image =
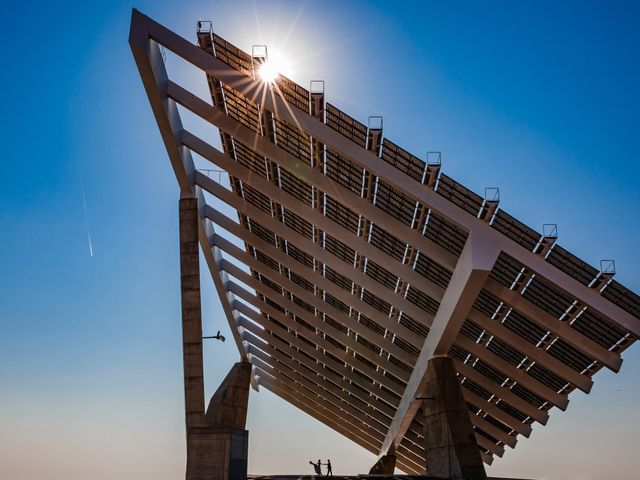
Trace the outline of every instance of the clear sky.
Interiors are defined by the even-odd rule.
[[[370,115],[384,115],[385,136],[420,157],[428,150],[443,151],[443,171],[478,192],[491,185],[501,188],[501,206],[536,229],[544,223],[558,223],[560,244],[597,266],[601,258],[615,258],[618,280],[640,292],[640,259],[638,255],[640,191],[640,2],[514,2],[168,1],[20,2],[4,2],[0,22],[3,152],[0,179],[0,476],[3,480],[174,479],[183,476],[184,462],[177,223],[178,189],[127,43],[131,7],[136,7],[193,41],[197,19],[213,19],[216,32],[244,49],[263,42],[292,58],[292,77],[305,86],[311,79],[325,79],[328,99],[363,122]],[[621,374],[598,372],[592,394],[573,392],[568,412],[553,410],[547,427],[536,426],[530,439],[523,438],[488,470],[491,474],[558,480],[615,478],[625,480],[637,479],[637,439],[640,434],[640,350],[636,344],[625,353]],[[331,458],[336,473],[363,473],[370,467],[375,457],[263,390],[250,399],[250,471],[256,473],[310,473],[309,458]],[[207,344],[206,389],[211,393],[238,357],[233,342]],[[210,280],[203,273],[204,333],[229,332]],[[194,88],[207,89],[203,78],[188,78]],[[90,256],[87,224],[94,252]]]

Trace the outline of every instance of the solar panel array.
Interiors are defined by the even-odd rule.
[[[236,209],[239,221],[231,221],[210,205],[205,213],[214,223],[244,242],[244,250],[218,234],[214,244],[225,254],[220,266],[231,277],[226,286],[234,295],[233,307],[238,327],[262,385],[377,455],[469,234],[456,224],[292,124],[208,74],[212,103],[228,116],[296,159],[296,163],[278,164],[239,139],[221,131],[222,146],[233,165],[229,192],[199,171],[195,182]],[[534,422],[546,424],[550,408],[567,408],[567,395],[577,388],[589,392],[593,375],[604,366],[617,370],[620,354],[636,339],[630,333],[505,253],[501,254],[449,352],[455,360],[482,458],[489,464],[494,455],[502,456],[505,446],[514,447],[519,435],[529,436]],[[295,111],[309,113],[358,147],[369,150],[395,169],[431,189],[469,215],[481,219],[488,201],[386,138],[380,140],[371,129],[328,102],[322,111],[313,113],[308,90],[280,75],[272,88]],[[640,319],[640,297],[535,230],[498,208],[487,218],[492,228],[584,285],[600,291],[602,297]],[[253,76],[253,58],[214,33],[198,33],[199,46],[234,69]],[[408,473],[424,473],[423,425],[416,416],[397,450],[398,466]]]

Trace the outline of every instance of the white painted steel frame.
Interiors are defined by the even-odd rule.
[[[268,91],[263,84],[235,70],[135,10],[132,16],[130,44],[165,145],[183,195],[195,195],[198,199],[201,220],[200,243],[241,356],[247,357],[246,343],[238,331],[248,325],[239,312],[249,313],[234,296],[243,290],[228,278],[229,271],[255,286],[256,291],[264,292],[264,286],[222,258],[220,247],[246,264],[258,267],[246,252],[241,252],[216,234],[210,218],[221,219],[206,203],[199,187],[224,198],[225,203],[249,209],[251,218],[261,212],[237,197],[227,196],[195,170],[191,149],[251,185],[266,189],[272,197],[295,212],[311,219],[313,223],[337,236],[349,238],[359,252],[400,276],[403,281],[419,285],[423,291],[442,303],[434,319],[426,322],[431,328],[412,373],[405,388],[389,429],[380,445],[367,444],[382,455],[392,443],[402,449],[403,425],[411,423],[427,360],[434,354],[446,354],[467,315],[487,331],[510,344],[533,360],[548,368],[587,393],[592,386],[591,378],[573,371],[541,349],[532,346],[470,307],[483,287],[532,320],[558,335],[579,350],[615,371],[620,368],[620,356],[603,348],[537,307],[520,295],[487,278],[498,254],[503,251],[589,308],[638,337],[640,333],[640,321],[585,286],[491,228],[482,220],[474,218],[447,200],[396,170],[371,153],[357,146],[307,113],[289,107],[284,100]],[[159,48],[159,44],[298,127],[350,160],[401,190],[470,234],[460,259],[412,229],[278,148],[274,144],[250,131],[215,107],[199,99],[168,79]],[[402,240],[454,272],[454,277],[446,290],[420,276],[409,267],[382,254],[369,244],[267,182],[248,175],[241,166],[182,128],[176,104],[181,105],[229,134],[254,147],[255,151],[289,171],[304,170],[305,178],[310,184],[347,202],[375,223],[393,232]],[[561,408],[566,408],[567,399],[534,383],[520,371],[520,375],[502,360],[491,357],[500,370]],[[343,297],[346,304],[374,318],[388,330],[407,335],[400,324],[393,324],[355,297]],[[375,294],[423,319],[429,316],[397,294],[376,287]],[[509,418],[492,404],[465,389],[465,399],[503,422]],[[487,389],[524,411],[531,411],[531,405],[502,388],[487,384]],[[329,310],[333,316],[338,314],[330,306],[308,296],[302,288],[290,283],[287,290],[309,301],[317,310]],[[272,380],[258,380],[270,389],[279,389],[279,394],[294,404],[304,404],[306,412],[310,407]],[[490,258],[479,268],[470,268],[465,256],[469,247]],[[478,417],[481,427],[510,446],[516,442]],[[481,383],[481,374],[458,361],[458,372]],[[478,356],[487,356],[489,351],[462,339],[464,348]],[[349,437],[351,433],[325,417],[320,405],[316,411],[321,420]],[[316,245],[307,245],[323,261],[343,269]],[[407,354],[382,339],[382,348],[407,361]],[[531,431],[530,426],[511,421],[508,425],[527,437]],[[370,334],[343,314],[340,319],[364,335]],[[532,417],[545,424],[547,412],[537,411]],[[345,276],[362,280],[361,273],[350,268]],[[413,460],[403,458],[400,465],[411,470]],[[385,370],[402,375],[392,364],[384,364]],[[276,256],[278,262],[291,268],[291,264]],[[288,231],[281,236],[288,239],[296,237]],[[247,230],[239,232],[257,242]],[[261,273],[268,276],[275,273],[262,268]],[[290,303],[291,311],[303,313]],[[245,297],[253,305],[262,303]],[[490,462],[491,458],[483,454],[484,461]],[[281,275],[276,281],[285,282]],[[497,452],[494,444],[489,450]]]

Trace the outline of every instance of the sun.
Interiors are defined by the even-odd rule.
[[[291,64],[285,56],[278,52],[270,52],[268,60],[260,66],[259,75],[262,80],[267,83],[273,83],[280,74],[284,75],[288,77],[291,75]]]
[[[264,81],[268,83],[273,83],[279,74],[278,70],[272,61],[268,61],[260,66],[259,72],[260,78]]]

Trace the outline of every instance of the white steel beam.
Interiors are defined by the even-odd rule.
[[[329,404],[318,402],[311,394],[306,392],[301,388],[296,388],[289,385],[281,378],[277,377],[270,370],[270,366],[253,357],[252,362],[262,374],[259,373],[259,384],[283,397],[288,401],[299,408],[301,404],[305,406],[304,410],[319,421],[322,417],[339,419],[339,422],[348,427],[348,430],[353,433],[349,438],[355,441],[369,450],[376,445],[380,445],[380,441],[376,434],[367,430],[366,426],[359,422],[354,422],[349,415],[340,415],[337,410]]]
[[[569,400],[567,396],[558,393],[551,389],[534,378],[526,374],[524,370],[516,368],[512,365],[490,351],[483,346],[461,335],[455,343],[475,356],[484,360],[497,370],[501,372],[511,379],[564,411],[568,407]]]
[[[209,121],[215,118],[215,126],[232,135],[244,144],[250,145],[255,152],[278,164],[279,166],[322,191],[339,200],[343,204],[363,215],[368,219],[422,252],[428,253],[428,256],[450,270],[455,266],[456,256],[423,235],[418,231],[400,222],[390,214],[374,206],[365,198],[360,197],[323,174],[320,170],[301,161],[273,143],[268,139],[255,133],[240,123],[225,114],[222,110],[199,99],[175,84],[170,82],[172,97],[178,99],[181,105]],[[194,135],[184,130],[181,139],[184,145],[213,163],[217,164],[217,157],[211,147]]]
[[[270,345],[262,346],[255,343],[257,338],[247,335],[244,340],[249,342],[248,352],[252,357],[256,357],[273,367],[272,375],[277,378],[286,382],[292,381],[300,385],[313,394],[323,403],[327,403],[339,410],[343,410],[356,420],[368,426],[371,432],[376,432],[380,441],[384,438],[388,425],[382,422],[390,422],[389,418],[375,412],[370,407],[368,412],[359,408],[353,403],[349,395],[338,389],[319,375],[314,375],[309,379],[305,374],[306,370],[300,368],[299,355],[291,359]]]
[[[365,286],[365,289],[399,309],[404,311],[410,316],[423,325],[430,326],[432,318],[431,314],[414,304],[400,294],[375,281],[360,270],[349,264],[311,240],[307,239],[288,226],[277,221],[273,217],[227,189],[215,187],[216,182],[212,180],[207,184],[214,194],[241,213],[267,228],[280,237],[285,239],[342,275],[359,285]],[[222,226],[218,221],[224,221],[212,206],[207,205],[205,215],[216,223]]]
[[[354,367],[371,378],[372,382],[377,382],[383,385],[396,394],[401,395],[403,391],[403,388],[391,381],[380,371],[369,367],[345,351],[318,336],[317,342],[327,351]],[[299,328],[291,317],[289,318],[268,304],[246,290],[239,285],[230,281],[227,286],[232,291],[239,297],[253,305],[288,327],[294,329]],[[330,326],[317,317],[317,321],[309,322],[306,318],[305,321],[321,332],[330,336],[353,351],[356,351],[368,360],[376,364],[376,360],[371,360],[371,356],[368,358],[359,351],[360,344],[353,338]]]
[[[309,206],[277,186],[256,174],[246,167],[203,141],[185,132],[183,136],[183,142],[190,148],[236,178],[256,189],[274,201],[335,237],[340,239],[349,246],[407,282],[419,286],[420,290],[435,299],[440,300],[444,294],[444,289],[412,269],[410,265],[405,264],[386,254],[361,237],[333,221],[317,209]],[[212,180],[208,177],[199,173],[196,178],[196,183],[209,192],[209,187],[216,188]]]
[[[532,346],[522,339],[495,322],[491,321],[474,309],[469,315],[474,317],[476,322],[499,338],[508,342],[513,346],[522,350],[526,350],[528,355],[544,366],[553,370],[584,391],[588,393],[593,382],[589,377],[580,374],[553,357],[545,353],[543,349],[538,349]],[[241,172],[242,179],[251,177],[261,179],[252,185],[279,203],[285,203],[289,206],[298,204],[302,208],[292,210],[298,214],[321,226],[324,230],[334,234],[340,234],[319,221],[338,226],[333,222],[327,222],[327,218],[316,210],[308,207],[290,195],[253,174],[243,166],[242,169],[233,169],[229,172],[235,176]],[[326,290],[346,303],[383,325],[391,319],[382,318],[382,314],[372,307],[344,291],[318,273],[308,269],[307,274],[313,275],[313,283]],[[196,181],[209,191],[208,186],[211,190],[218,191],[222,188],[212,180],[198,172]],[[389,255],[384,255],[376,249],[372,252],[363,252],[376,262],[389,269],[392,265],[383,264],[384,259],[390,259]],[[431,283],[400,262],[392,261],[420,278],[404,278],[411,283],[421,280],[420,287],[424,283]],[[351,236],[350,246],[358,248],[362,247],[352,242],[360,242],[372,249],[370,244],[345,229],[341,229]],[[245,236],[251,233],[241,227],[234,229],[233,234],[251,243]],[[219,151],[218,155],[224,157],[230,165],[219,162],[219,166],[229,169],[238,164],[232,161]],[[288,257],[282,252],[274,248],[271,253],[281,258],[275,258],[280,264],[287,261],[281,257]],[[443,292],[431,290],[424,292],[432,295],[439,302],[442,298]],[[404,339],[411,339],[412,335],[400,334]],[[241,260],[237,254],[232,254],[241,261],[246,261],[246,256]],[[584,337],[574,330],[574,336]],[[432,284],[432,286],[442,290],[439,286]],[[352,305],[355,301],[359,306]],[[278,197],[278,191],[283,195]],[[410,341],[414,346],[418,345]]]
[[[358,376],[342,364],[338,364],[329,357],[302,341],[295,335],[278,327],[272,322],[266,322],[273,327],[278,336],[271,335],[270,331],[261,329],[257,324],[239,316],[239,326],[244,327],[243,338],[247,332],[260,339],[274,349],[289,357],[295,358],[298,362],[314,371],[328,382],[332,383],[340,391],[348,392],[350,398],[355,398],[367,405],[369,410],[373,409],[391,421],[398,401],[381,401],[382,395],[378,395],[382,390],[374,392],[363,392],[362,387],[355,388],[354,384],[358,385],[357,381]],[[318,361],[314,363],[310,360],[307,355]],[[322,364],[328,364],[332,370],[328,369]]]
[[[215,240],[222,249],[249,267],[262,273],[270,279],[310,304],[320,311],[327,313],[349,326],[353,323],[353,319],[327,304],[320,299],[293,282],[280,273],[273,270],[245,252],[219,236],[215,236]],[[560,408],[565,409],[568,403],[567,397],[557,393],[524,372],[509,364],[481,346],[472,342],[464,337],[460,336],[455,343],[477,356],[483,357],[507,375],[535,393],[540,395]],[[406,339],[411,345],[418,346],[411,331],[406,331],[399,324],[387,325],[390,320],[387,316],[381,324],[392,331]],[[415,361],[414,357],[410,356],[402,349],[399,357],[396,352],[390,352],[412,366]],[[238,268],[229,263],[229,268],[225,268],[223,263],[223,269],[231,273],[238,272]],[[244,241],[249,241],[246,235],[240,236]],[[382,346],[379,339],[378,344]],[[303,274],[305,278],[309,277]]]
[[[470,238],[482,236],[496,249],[506,253],[580,302],[636,336],[640,336],[640,320],[604,298],[597,290],[588,288],[547,262],[541,257],[525,249],[424,186],[406,176],[370,153],[354,144],[313,117],[297,109],[291,109],[284,100],[270,91],[262,82],[258,82],[235,70],[135,10],[132,17],[130,44],[180,187],[184,192],[193,193],[194,177],[193,163],[189,151],[181,147],[182,128],[174,98],[187,103],[196,98],[168,79],[160,54],[158,43],[257,102],[280,117],[296,125],[346,158],[362,166],[471,234]],[[604,349],[557,319],[545,327],[609,368],[618,372],[621,362],[620,356]],[[413,237],[420,245],[408,241],[444,266],[452,266],[455,258],[440,248],[433,253],[426,247],[425,238],[415,231],[390,219],[390,215],[381,213],[369,204],[355,207],[366,207],[367,211],[379,216],[372,220],[402,238]],[[433,342],[432,353],[437,353],[440,344],[447,345],[450,332],[458,329],[447,327],[448,319],[441,328],[441,317],[456,317],[460,307],[447,306],[446,302],[460,263],[458,262],[450,285],[446,293],[422,352]],[[221,259],[209,248],[208,241],[213,235],[206,230],[205,221],[199,237],[214,278],[222,287],[217,290],[225,295],[228,307],[230,303],[224,279],[217,273]],[[502,299],[507,298],[509,304],[539,323],[550,321],[532,307],[518,293],[503,289],[497,296]],[[238,123],[218,116],[225,115],[209,105],[205,117],[224,131],[235,128],[231,135],[245,135]],[[262,153],[288,170],[297,164],[277,151],[276,147],[253,135],[253,141],[272,153]],[[230,317],[225,307],[225,313],[236,337],[235,319]],[[248,135],[247,145],[254,144]],[[245,351],[239,346],[241,355]]]
[[[230,311],[228,297],[224,296],[217,269],[210,269],[215,263],[215,250],[211,251],[208,247],[206,225],[202,225],[203,218],[201,212],[204,202],[203,196],[195,187],[194,180],[195,166],[189,150],[183,146],[182,142],[177,140],[176,136],[184,130],[175,101],[169,98],[167,94],[168,76],[158,43],[150,37],[145,17],[138,12],[133,11],[129,43],[162,138],[179,185],[182,195],[195,195],[198,201],[199,215],[200,219],[199,236],[200,246],[203,251],[215,285],[220,297],[223,308],[239,353],[242,360],[246,359],[246,353],[240,341],[234,319],[229,315]]]
[[[328,327],[326,323],[322,325],[322,320],[295,303],[286,296],[278,293],[253,277],[227,261],[223,259],[222,268],[228,273],[256,291],[270,299],[300,318],[322,330]],[[349,317],[325,302],[314,302],[322,306],[325,313],[371,343],[400,359],[406,362],[409,354],[390,341],[356,321],[353,317]],[[352,342],[351,348],[402,380],[408,379],[408,372],[387,361],[382,357],[358,342],[353,338],[335,329],[334,331],[339,337],[333,337],[340,341],[346,340]],[[302,299],[307,301],[307,297],[301,295],[306,291],[291,281],[284,283],[284,276],[282,282],[285,289]],[[306,302],[313,306],[318,309],[313,303]]]
[[[340,418],[330,412],[323,411],[321,405],[300,400],[295,390],[293,390],[281,384],[275,378],[266,374],[260,376],[259,383],[272,392],[324,424],[373,453],[377,451],[379,447],[373,445],[371,440],[362,439],[358,434],[359,430],[354,428],[349,424],[345,422],[341,422]],[[410,473],[421,474],[420,466],[409,460],[398,452],[398,460],[396,464],[401,470]]]
[[[361,421],[371,422],[361,415],[371,416],[373,428],[384,435],[387,431],[393,417],[393,408],[383,408],[388,411],[386,415],[380,411],[379,405],[387,407],[384,402],[371,403],[371,398],[362,401],[363,405],[354,404],[353,388],[348,388],[349,383],[340,378],[337,382],[335,379],[325,380],[328,373],[330,379],[336,376],[316,363],[310,361],[309,357],[302,355],[295,349],[275,337],[271,336],[264,330],[257,329],[257,325],[250,326],[248,322],[238,322],[241,326],[245,327],[254,339],[243,336],[243,340],[247,341],[268,353],[272,357],[295,372],[291,377],[319,396],[327,398],[328,394],[332,395],[339,399],[341,403],[335,405],[339,408],[344,408]],[[516,436],[510,436],[481,417],[470,413],[472,423],[510,446],[514,447],[517,441]],[[259,358],[268,363],[270,362],[265,353],[249,349],[250,354]],[[324,393],[316,389],[317,385],[329,393]],[[257,344],[255,339],[265,342],[264,346]],[[301,369],[296,362],[306,367]],[[310,376],[309,372],[314,372],[314,376]],[[345,408],[341,402],[348,404]],[[349,410],[356,408],[357,412]]]
[[[595,357],[605,365],[615,371],[619,370],[622,360],[618,354],[612,352],[608,352],[591,340],[572,329],[570,330],[564,329],[567,336],[566,340],[573,344],[582,350],[589,349],[584,353]],[[502,300],[509,303],[518,302],[519,305],[531,303],[516,292],[507,289],[490,278],[488,282],[492,289],[488,289]],[[187,132],[185,132],[184,139],[186,139],[185,144],[192,148],[204,157],[215,163],[220,162],[219,158],[214,154],[216,150]],[[430,286],[428,280],[424,279],[420,284],[422,289],[425,284],[430,290],[424,292],[433,295],[437,292],[433,290],[434,285]],[[200,175],[204,179],[201,183],[207,185],[211,184],[207,181],[214,182],[201,174]],[[534,308],[550,317],[550,315],[533,305]],[[537,322],[540,318],[537,314],[532,319]],[[379,262],[379,257],[373,257],[374,261]],[[318,171],[310,168],[311,172],[319,173]],[[546,317],[539,322],[545,324]],[[427,253],[430,257],[433,248]],[[438,296],[434,296],[434,299],[438,300]],[[298,169],[304,167],[295,166]],[[304,165],[301,161],[297,163]],[[250,135],[255,135],[251,131]],[[222,155],[220,151],[216,153]],[[318,211],[314,212],[319,215]],[[336,188],[335,184],[332,188]]]
[[[307,413],[318,420],[326,424],[367,449],[372,451],[367,445],[377,441],[363,430],[363,425],[356,421],[342,421],[343,415],[338,413],[334,408],[305,395],[300,396],[300,390],[281,378],[268,373],[260,376],[260,384],[274,393]],[[396,453],[400,461],[397,465],[405,471],[417,473],[424,459],[414,452],[402,446]],[[270,369],[271,365],[260,363],[262,367],[258,367],[261,372],[266,373],[264,369]],[[326,422],[325,419],[330,419],[331,423]],[[344,428],[336,428],[337,424]],[[340,419],[339,423],[334,419]],[[366,446],[361,443],[367,442]]]
[[[535,272],[555,284],[575,298],[636,335],[640,337],[640,320],[605,299],[595,289],[590,289],[550,264],[545,262],[543,258],[519,245],[489,226],[485,221],[475,218],[460,208],[418,182],[403,174],[371,153],[355,144],[307,114],[297,111],[297,122],[292,122],[314,137],[331,146],[341,154],[377,176],[387,181],[418,201],[423,203],[467,231],[481,231],[492,239],[493,244]],[[197,99],[189,94],[176,84],[170,82],[169,94],[188,109]],[[201,101],[203,108],[209,107],[210,115],[200,114],[224,131],[240,138],[237,125],[235,131],[229,126],[222,126],[223,119],[215,118],[211,112],[217,108]],[[246,129],[254,138],[254,143],[248,137],[242,140],[250,145],[256,145],[262,139]],[[329,142],[317,135],[319,131],[334,139],[335,143]],[[257,151],[284,166],[277,160],[256,148]],[[285,103],[276,94],[272,99]],[[192,112],[199,114],[195,107]],[[226,115],[218,110],[218,115]],[[264,106],[269,109],[266,101]]]
[[[485,314],[474,308],[469,313],[468,318],[477,324],[487,332],[492,335],[505,342],[532,360],[548,369],[582,390],[584,393],[589,393],[593,384],[593,380],[589,376],[581,374],[554,357],[548,354],[544,348],[539,348],[525,340],[524,338],[504,327],[497,321],[488,318]]]
[[[456,370],[461,374],[487,390],[500,399],[504,401],[540,423],[544,425],[548,422],[549,415],[547,411],[540,410],[531,404],[516,395],[507,388],[497,384],[469,365],[462,362],[457,359],[453,359],[456,365]]]
[[[532,425],[522,423],[499,408],[493,403],[477,395],[467,388],[463,388],[463,394],[467,402],[478,408],[485,413],[490,415],[512,429],[516,432],[528,438],[531,434],[532,430]]]
[[[393,417],[396,408],[400,397],[373,385],[373,381],[369,384],[362,384],[362,376],[368,374],[362,371],[362,367],[369,368],[352,356],[347,357],[347,361],[338,362],[332,356],[326,355],[331,353],[326,347],[333,346],[320,334],[302,329],[288,330],[257,313],[240,301],[236,300],[234,307],[239,314],[238,325],[264,340],[269,342],[284,352],[290,354],[289,351],[301,351],[316,358],[324,365],[329,366],[332,370],[322,370],[324,376],[363,401],[369,403],[389,417]],[[271,332],[277,334],[279,338],[272,337]],[[358,383],[359,388],[353,388],[354,383]],[[362,389],[366,390],[367,394],[362,393]],[[290,345],[288,350],[286,344]]]
[[[377,176],[387,181],[417,200],[425,204],[467,231],[483,231],[494,240],[494,244],[538,274],[554,283],[582,303],[589,306],[615,323],[630,331],[634,336],[640,336],[640,320],[600,296],[599,292],[585,286],[546,262],[540,257],[508,239],[482,221],[475,218],[429,189],[425,189],[423,185],[401,173],[372,154],[358,146],[301,110],[291,109],[283,99],[269,91],[262,82],[253,79],[235,70],[164,27],[135,10],[132,16],[130,43],[135,54],[148,56],[148,49],[152,38],[197,67],[219,79],[249,98],[255,100],[266,109],[277,113],[279,117],[293,123],[321,142],[332,146],[337,152],[367,169]],[[146,86],[155,73],[138,62],[141,75]],[[165,83],[171,89],[178,86],[169,81]],[[179,94],[172,91],[172,96]]]
[[[313,293],[305,289],[288,278],[283,274],[275,271],[271,268],[227,241],[223,241],[222,237],[216,235],[215,240],[218,247],[247,266],[259,272],[285,289],[314,307],[320,312],[324,313],[360,334],[358,328],[363,329],[362,325],[357,323],[356,319],[341,311]],[[380,334],[369,332],[365,329],[363,336],[410,366],[415,362],[416,357],[392,343],[389,338],[385,338]],[[374,318],[380,326],[401,337],[411,343],[411,339],[415,334],[410,330],[388,317],[383,317],[379,312]],[[223,259],[222,269],[235,276],[239,268]]]
[[[549,331],[557,335],[588,356],[598,361],[617,373],[622,365],[622,360],[619,354],[607,350],[600,345],[573,329],[567,322],[563,322],[532,303],[516,291],[510,290],[493,279],[489,278],[486,283],[485,289],[499,298],[511,307],[528,318]]]
[[[487,223],[472,216],[460,208],[418,182],[403,174],[371,153],[355,144],[307,114],[297,111],[296,123],[292,118],[288,119],[314,137],[320,140],[373,174],[387,181],[418,201],[423,203],[467,231],[481,231],[492,239],[494,244],[541,276],[550,280],[582,303],[590,306],[614,322],[619,324],[636,335],[640,337],[640,320],[634,317],[605,299],[595,289],[590,289],[548,263],[543,258],[519,245],[492,228]],[[216,117],[222,115],[230,119],[221,111],[212,113],[216,108],[203,101],[201,107],[210,109],[209,115],[200,115],[224,131],[240,138],[243,132],[238,132],[240,124],[236,125],[235,132],[232,126],[222,125],[223,119]],[[170,82],[169,94],[188,109],[197,99],[185,91],[180,91],[181,87]],[[246,129],[253,138],[253,144],[249,137],[241,139],[248,144],[257,146],[255,150],[286,167],[266,152],[260,151],[259,144],[262,139]],[[261,102],[266,96],[257,101],[269,110],[268,101]],[[319,132],[333,139],[333,143],[319,136]],[[273,96],[272,100],[284,102],[277,96]],[[195,107],[192,112],[199,114]]]
[[[219,248],[210,245],[209,238],[215,235],[214,227],[212,222],[204,217],[202,211],[205,204],[201,192],[197,188],[199,211],[199,239],[202,252],[208,267],[226,317],[231,332],[241,357],[242,362],[247,360],[247,355],[241,340],[231,306],[234,301],[234,296],[232,292],[228,292],[224,286],[228,280],[228,276],[219,266],[222,261],[222,255]]]
[[[301,276],[323,290],[329,293],[348,306],[372,319],[381,326],[397,334],[410,344],[419,348],[419,340],[415,339],[416,334],[402,325],[392,321],[389,317],[354,295],[341,288],[318,272],[302,264],[280,250],[236,223],[232,233],[245,242],[271,258],[284,267]],[[263,263],[236,246],[220,235],[216,235],[209,238],[210,244],[215,245],[234,258],[257,271],[265,271],[266,276],[270,276]],[[414,364],[415,358],[410,362],[410,366]]]
[[[472,231],[467,240],[437,313],[414,368],[391,426],[379,454],[381,456],[386,454],[391,447],[399,444],[421,405],[421,401],[416,399],[416,395],[423,386],[428,362],[435,355],[447,355],[468,313],[472,307],[500,252],[493,247],[488,238]]]
[[[405,329],[400,324],[386,325],[390,320],[372,307],[364,302],[338,287],[317,272],[312,271],[282,252],[234,222],[228,221],[224,223],[226,228],[232,229],[231,233],[246,242],[255,246],[278,262],[327,291],[351,307],[361,312],[397,334],[416,347],[420,347],[412,332]],[[468,317],[502,340],[506,341],[520,351],[588,392],[592,382],[590,378],[577,372],[548,354],[542,349],[536,348],[517,335],[498,325],[473,308]],[[286,277],[275,278],[262,263],[217,234],[210,242],[215,243],[232,256],[248,266],[262,272],[267,271],[266,275],[276,282],[287,281]],[[523,384],[534,391],[538,391],[538,382],[530,376]],[[564,405],[566,397],[560,398],[554,391],[549,399],[559,406]],[[520,372],[509,364],[508,368],[510,374],[517,376]],[[216,215],[216,220],[223,221],[220,216]],[[540,384],[543,392],[546,387]]]
[[[352,318],[328,304],[296,284],[280,273],[273,270],[245,252],[227,241],[223,241],[222,237],[216,236],[219,245],[223,250],[236,258],[246,265],[256,270],[319,310],[323,311],[351,328],[354,322]],[[486,359],[505,374],[533,392],[543,397],[555,405],[564,410],[568,404],[568,400],[566,396],[557,393],[524,372],[509,364],[481,346],[472,342],[461,335],[455,342],[475,355]],[[381,325],[405,338],[410,343],[417,347],[413,334],[398,324],[389,325],[390,319],[386,317]],[[385,339],[377,339],[373,337],[369,340],[387,349],[391,353],[411,366],[415,363],[415,359],[403,350],[396,347],[394,351],[384,346]],[[232,264],[228,264],[223,260],[222,268],[240,279],[237,275],[249,277]],[[367,329],[363,329],[367,333],[374,334]],[[247,237],[240,237],[246,241]]]
[[[270,369],[269,372],[268,382],[273,383],[277,383],[277,386],[285,388],[274,392],[289,402],[293,392],[297,392],[299,398],[300,386],[285,376],[279,375],[277,366],[271,364],[271,362],[265,362],[260,358],[258,358],[258,367],[262,370]],[[411,464],[412,468],[417,470],[424,462],[424,451],[419,448],[415,445],[408,446],[402,445],[396,451],[396,455]],[[319,406],[334,413],[334,418],[342,418],[345,414],[335,409],[338,408],[324,402],[322,397],[310,397],[303,393],[304,397],[302,403],[313,410],[313,413],[309,412],[312,416],[316,417],[317,407]],[[362,431],[363,427],[367,423],[360,423],[360,419],[356,418],[347,422],[351,426],[355,425],[357,429],[355,433],[360,436],[358,430]],[[372,437],[376,434],[367,431]],[[498,446],[495,451],[501,451]],[[377,435],[375,439],[379,441]],[[298,406],[293,402],[294,405]],[[285,395],[280,394],[285,393]]]

